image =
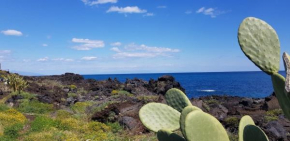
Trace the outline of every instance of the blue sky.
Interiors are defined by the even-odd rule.
[[[269,23],[278,33],[281,44],[281,52],[290,52],[290,13],[289,9],[290,1],[256,0],[212,0],[208,1],[202,0],[0,0],[0,61],[3,69],[42,74],[61,74],[65,72],[71,72],[83,74],[102,74],[176,72],[209,72],[232,71],[254,71],[259,70],[243,54],[238,44],[237,37],[237,32],[239,25],[243,19],[250,16],[262,19]],[[281,70],[284,67],[281,62]]]

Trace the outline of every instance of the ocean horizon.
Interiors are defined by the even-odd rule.
[[[266,97],[272,94],[273,90],[272,84],[270,76],[261,71],[235,71],[233,72],[193,72],[171,73],[142,73],[120,74],[88,74],[82,75],[86,79],[105,80],[109,78],[117,78],[120,82],[124,82],[128,79],[132,79],[136,78],[141,79],[148,81],[151,79],[155,79],[155,81],[159,77],[163,75],[172,75],[181,85],[185,90],[186,93],[189,98],[196,98],[204,96],[217,95],[222,95],[235,96],[257,98],[261,98]],[[285,71],[280,71],[279,73],[285,76]]]

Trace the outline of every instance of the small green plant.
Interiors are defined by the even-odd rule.
[[[36,100],[34,100],[22,99],[17,109],[22,112],[25,113],[34,113],[43,114],[49,112],[51,112],[53,110],[53,106],[52,104],[48,104],[40,102]]]
[[[115,122],[111,123],[113,122],[109,122],[105,124],[110,127],[112,132],[115,133],[121,132],[123,129],[123,128],[120,124],[119,122]]]
[[[42,131],[48,129],[52,128],[50,127],[55,127],[57,126],[57,122],[53,119],[45,116],[37,116],[31,124],[31,131],[33,132],[37,132]]]
[[[89,101],[85,101],[87,102],[77,102],[73,105],[71,107],[72,110],[77,113],[85,113],[87,108],[88,107],[92,105],[93,103]]]
[[[275,110],[271,110],[266,112],[266,116],[264,116],[264,118],[265,122],[276,121],[278,120],[278,116],[282,114],[282,110],[280,109],[273,109]]]
[[[10,74],[5,76],[4,77],[5,81],[6,80],[8,85],[14,92],[18,92],[20,95],[21,91],[22,91],[28,86],[27,82],[23,79],[24,78],[16,74]]]
[[[65,110],[58,110],[56,113],[56,119],[63,119],[72,117],[72,113],[69,112]]]
[[[10,139],[16,139],[19,135],[19,131],[23,129],[23,124],[21,123],[16,123],[18,124],[14,124],[5,128],[4,131],[4,136],[5,136]]]
[[[0,112],[8,110],[9,108],[6,104],[0,103]]]
[[[68,95],[68,97],[72,97],[75,98],[79,96],[75,93],[69,92]]]
[[[71,85],[68,87],[72,90],[78,89],[77,88],[77,86],[75,85]]]
[[[142,96],[137,96],[137,99],[144,102],[145,103],[157,101],[159,98],[159,96],[151,95],[140,95]]]
[[[205,101],[206,104],[211,105],[218,105],[222,103],[217,100],[212,98],[210,99]]]
[[[239,118],[235,117],[228,117],[225,119],[225,123],[228,125],[235,126],[233,127],[238,127],[239,123]]]

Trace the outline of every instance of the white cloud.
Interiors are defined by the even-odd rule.
[[[82,57],[81,60],[84,60],[89,61],[97,59],[97,57],[91,56],[85,56],[87,57]]]
[[[10,54],[11,52],[11,50],[0,50],[0,54]]]
[[[118,47],[114,47],[109,50],[111,50],[117,52],[121,52],[119,48]]]
[[[75,61],[73,59],[69,59],[61,58],[56,58],[51,60],[56,61],[61,61],[70,62]]]
[[[6,30],[0,32],[5,35],[16,36],[22,36],[23,35],[21,31],[13,30],[14,29],[10,29]]]
[[[84,4],[92,6],[94,5],[103,4],[112,3],[116,3],[119,1],[117,0],[83,0],[81,1],[85,3]]]
[[[158,54],[150,53],[140,53],[136,52],[138,53],[134,52],[132,53],[126,52],[120,52],[116,54],[112,57],[115,58],[150,58],[158,56]]]
[[[214,8],[208,8],[202,7],[196,11],[196,13],[201,14],[207,15],[212,17],[213,18],[214,18],[219,15],[226,13],[225,11],[220,11]]]
[[[0,61],[4,61],[8,58],[6,57],[9,56],[11,52],[10,50],[0,50]]]
[[[111,12],[126,13],[146,13],[147,11],[148,10],[142,9],[138,8],[140,7],[134,6],[121,7],[115,6],[110,7],[107,11],[107,13]]]
[[[141,50],[149,52],[159,53],[172,52],[178,52],[181,50],[168,48],[160,47],[153,47],[147,46],[143,44],[139,45],[133,43],[131,44],[130,44],[126,46],[125,47],[126,50],[134,51],[137,50]]]
[[[49,58],[47,57],[43,57],[45,58],[41,58],[36,61],[40,62],[44,62],[49,60]]]
[[[123,44],[120,42],[115,42],[110,44],[112,46],[121,46]]]
[[[147,13],[142,16],[154,16],[154,13]]]
[[[98,40],[82,39],[77,38],[73,38],[72,41],[72,42],[76,43],[80,43],[81,45],[74,46],[73,48],[77,50],[90,50],[94,48],[101,48],[105,46],[104,41]]]
[[[196,13],[200,13],[204,11],[205,9],[205,7],[202,7],[196,11]]]
[[[133,44],[126,45],[124,48],[125,51],[121,51],[119,48],[115,47],[111,48],[111,50],[116,52],[117,53],[113,55],[113,58],[151,58],[159,56],[163,56],[167,57],[172,55],[169,54],[180,52],[179,51],[178,49],[174,49],[161,47],[152,47],[144,45],[145,44],[139,45],[132,43]]]
[[[166,8],[168,7],[163,5],[161,6],[157,6],[157,8]]]
[[[191,14],[193,12],[190,10],[188,10],[184,13],[187,14]]]
[[[26,62],[30,62],[32,60],[28,59],[24,59],[21,61]]]
[[[47,44],[42,44],[43,47],[47,47],[49,45]]]

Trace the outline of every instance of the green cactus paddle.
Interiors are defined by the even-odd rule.
[[[226,131],[220,122],[214,117],[208,114],[198,110],[194,110],[187,115],[185,121],[185,132],[186,136],[185,137],[187,141],[229,141],[229,139]]]
[[[253,120],[250,116],[246,115],[242,117],[239,123],[239,141],[244,141],[243,137],[244,133],[244,130],[245,126],[250,125],[255,125],[254,121]]]
[[[173,89],[168,90],[165,95],[165,97],[167,104],[175,109],[180,112],[187,106],[188,106],[192,105],[190,101],[187,97],[181,90],[175,88],[171,88]]]
[[[185,139],[177,134],[167,130],[163,129],[159,130],[157,133],[157,137],[159,141],[185,141]]]
[[[252,125],[247,125],[246,127],[245,125],[244,132],[243,136],[244,140],[245,141],[269,141],[267,136],[258,126]]]
[[[269,25],[266,22],[256,18],[252,17],[247,17],[249,18],[244,19],[239,28],[238,33],[238,40],[241,48],[245,55],[257,66],[263,71],[268,74],[270,75],[274,73],[277,73],[279,69],[280,55],[280,44],[276,31]]]
[[[194,106],[188,106],[186,107],[182,110],[182,112],[180,118],[180,129],[183,135],[184,137],[185,135],[185,120],[187,115],[191,112],[196,110],[203,111],[199,108]]]
[[[277,98],[280,106],[285,116],[289,119],[290,119],[290,98],[289,94],[285,93],[285,78],[281,75],[277,73],[274,73],[271,77],[272,79],[273,87]]]
[[[158,130],[163,129],[168,129],[166,130],[172,131],[176,130],[180,128],[179,122],[180,116],[180,112],[167,105],[159,103],[149,103],[145,105],[140,109],[139,114],[140,119],[144,126],[145,126],[150,130],[155,131],[153,132],[158,132]]]

